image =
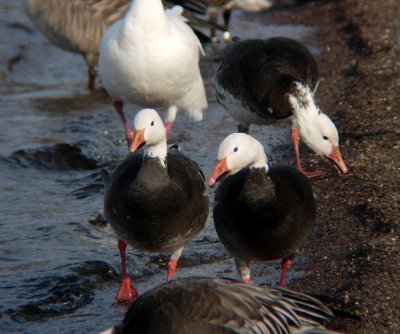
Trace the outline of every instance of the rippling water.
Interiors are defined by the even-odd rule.
[[[112,304],[119,285],[119,256],[113,232],[102,218],[103,184],[99,172],[101,168],[113,169],[126,153],[122,126],[106,94],[100,91],[91,94],[86,91],[86,69],[81,57],[58,49],[49,44],[32,26],[21,10],[18,1],[0,0],[0,52],[1,58],[0,111],[0,232],[0,333],[40,333],[53,331],[60,333],[95,333],[119,321],[126,308]],[[236,125],[216,103],[212,86],[212,79],[216,69],[214,62],[203,60],[202,69],[206,82],[210,106],[202,123],[195,123],[180,114],[172,132],[171,141],[179,143],[184,152],[199,163],[207,176],[211,172],[219,143],[229,133],[235,131]],[[218,241],[210,216],[205,230],[184,249],[176,276],[225,274],[236,277],[235,265]],[[232,33],[245,38],[284,35],[302,39],[308,43],[312,40],[313,29],[309,27],[275,26],[262,24],[261,16],[235,13],[232,20]],[[142,292],[164,281],[166,276],[165,264],[168,258],[168,254],[144,254],[128,248],[128,266],[135,282]],[[292,161],[289,134],[290,125],[284,122],[281,126],[255,127],[251,133],[268,146],[267,150],[271,163]],[[275,284],[279,277],[279,263],[270,264],[253,264],[253,275],[256,283]],[[289,280],[303,274],[295,265],[289,275]],[[127,111],[130,119],[139,108],[131,105]],[[207,46],[207,55],[212,56],[213,51]]]

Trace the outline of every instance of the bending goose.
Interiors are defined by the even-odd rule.
[[[291,137],[294,148],[297,168],[302,171],[299,150],[299,137],[316,153],[331,160],[338,166],[342,173],[347,173],[348,170],[341,156],[339,148],[339,139],[337,129],[329,117],[320,111],[314,99],[314,94],[319,84],[319,73],[316,61],[310,51],[300,43],[292,39],[284,37],[275,37],[265,40],[245,40],[234,43],[228,46],[223,53],[220,65],[216,75],[215,83],[218,101],[235,120],[239,122],[238,131],[248,133],[250,124],[271,124],[283,119],[292,117],[292,132]],[[307,172],[308,176],[320,175],[320,172]]]
[[[88,67],[88,88],[92,90],[94,87],[100,40],[105,32],[113,23],[121,18],[127,11],[131,0],[23,0],[23,7],[27,15],[39,31],[51,42],[57,46],[65,50],[82,55]],[[195,11],[201,14],[205,12],[205,8],[195,0],[171,0],[170,2],[180,4],[192,11]]]
[[[177,150],[173,149],[167,150],[166,132],[161,119],[155,110],[145,109],[137,114],[134,120],[135,136],[130,150],[135,151],[144,145],[144,152],[140,150],[132,153],[117,167],[110,180],[105,196],[104,208],[106,216],[119,239],[118,244],[121,255],[123,275],[123,280],[115,302],[130,302],[136,297],[137,293],[126,270],[125,255],[126,243],[138,250],[149,252],[171,252],[172,256],[168,264],[168,273],[167,280],[171,279],[176,269],[177,263],[185,244],[195,237],[204,227],[208,214],[208,200],[204,177],[198,165]]]
[[[123,103],[129,102],[146,107],[166,106],[168,109],[165,124],[168,136],[179,109],[185,109],[192,118],[198,121],[202,120],[202,112],[207,106],[205,91],[199,67],[199,57],[203,50],[197,37],[185,22],[185,18],[181,16],[180,6],[165,12],[161,0],[133,0],[125,18],[116,22],[105,34],[100,45],[99,74],[104,86],[112,98],[114,106],[123,121],[127,140],[129,147],[132,140],[132,132],[124,117],[123,108]]]
[[[112,333],[117,334],[132,334],[136,333],[145,334],[155,333],[164,334],[199,334],[212,333],[216,334],[239,333],[257,333],[272,334],[309,333],[330,334],[338,333],[324,328],[320,323],[334,315],[321,302],[307,295],[286,289],[253,286],[233,280],[220,278],[205,278],[197,277],[176,280],[152,289],[138,298],[127,312],[121,324],[102,332],[102,334]]]
[[[237,268],[242,278],[246,282],[251,283],[250,275],[249,262],[253,260],[269,261],[282,258],[282,272],[279,285],[283,286],[287,270],[315,222],[316,207],[312,190],[309,179],[296,169],[288,166],[269,167],[267,157],[260,142],[245,133],[234,133],[225,138],[220,145],[218,153],[218,161],[209,180],[209,185],[213,186],[216,182],[220,182],[215,194],[215,203],[213,215],[216,230],[219,237],[226,248],[234,257]]]

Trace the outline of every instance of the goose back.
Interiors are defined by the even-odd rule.
[[[309,296],[282,288],[273,288],[253,286],[230,279],[195,277],[177,280],[152,289],[138,298],[128,311],[121,325],[116,326],[114,333],[122,334],[129,333],[148,334],[152,333],[175,334],[199,334],[208,333],[212,334],[257,333],[279,333],[283,334],[296,333],[335,333],[323,328],[320,324],[323,320],[331,317],[332,313],[319,301]],[[314,332],[300,331],[306,328],[314,328]]]
[[[292,88],[291,83],[298,81],[307,84],[313,91],[318,87],[319,73],[316,61],[310,51],[300,43],[292,39],[284,37],[277,37],[264,40],[257,39],[239,41],[227,46],[221,57],[221,62],[216,77],[217,100],[229,113],[231,108],[240,105],[246,110],[254,114],[251,123],[270,123],[277,119],[282,119],[292,116],[292,111],[287,94]],[[235,117],[241,121],[240,116]]]
[[[33,23],[52,43],[65,50],[82,54],[85,58],[88,65],[97,65],[98,49],[101,38],[109,26],[123,16],[127,10],[131,1],[129,0],[89,0],[85,1],[77,0],[63,1],[57,0],[24,0],[23,5],[26,13]]]

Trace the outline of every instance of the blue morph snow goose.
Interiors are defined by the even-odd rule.
[[[331,334],[338,333],[325,328],[321,323],[332,316],[331,312],[319,301],[307,295],[297,292],[282,288],[274,288],[248,285],[231,279],[194,277],[176,280],[152,289],[138,298],[130,308],[120,324],[100,334],[110,334],[208,334],[260,333],[265,334]]]
[[[321,112],[313,98],[319,82],[319,72],[315,58],[307,48],[295,40],[284,37],[276,37],[265,40],[258,39],[238,41],[226,47],[221,57],[221,62],[216,75],[215,82],[218,101],[235,120],[239,122],[238,131],[248,133],[250,124],[271,124],[283,119],[292,117],[292,141],[295,151],[296,167],[302,171],[299,152],[299,137],[317,154],[333,161],[344,174],[348,170],[340,154],[338,133],[335,126],[328,116]],[[308,172],[309,176],[319,175],[319,172]]]
[[[128,102],[145,107],[168,107],[165,123],[168,136],[179,109],[184,109],[196,121],[202,120],[203,110],[208,106],[202,78],[199,67],[199,58],[203,50],[197,37],[181,15],[183,8],[176,6],[165,12],[161,0],[133,0],[125,17],[112,25],[102,39],[99,52],[99,74],[105,88],[112,98],[114,106],[124,124],[127,141],[129,147],[133,135],[123,113],[123,103]]]
[[[184,246],[203,229],[208,215],[208,197],[204,177],[198,165],[176,149],[167,149],[166,132],[162,121],[156,111],[151,109],[144,109],[135,116],[134,123],[135,134],[131,148],[132,152],[114,171],[107,188],[104,205],[106,216],[119,239],[118,244],[121,254],[123,277],[120,289],[116,298],[116,302],[129,303],[135,299],[137,292],[126,270],[125,257],[126,243],[136,249],[147,252],[171,252],[172,256],[168,264],[168,273],[167,280],[171,279]],[[142,145],[145,150],[138,150]]]
[[[285,166],[269,167],[267,157],[260,142],[245,133],[235,133],[226,137],[221,143],[218,153],[218,161],[209,180],[209,185],[213,186],[216,182],[220,182],[215,194],[213,216],[216,230],[220,239],[228,251],[234,256],[237,268],[244,281],[251,283],[250,275],[249,262],[253,260],[264,261],[282,259],[282,272],[279,285],[283,286],[287,270],[308,235],[315,221],[316,207],[310,182],[306,176],[293,167]]]

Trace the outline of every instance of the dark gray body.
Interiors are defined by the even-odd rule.
[[[125,241],[131,246],[139,250],[150,252],[171,252],[183,246],[202,230],[207,219],[209,203],[203,176],[197,164],[176,150],[169,150],[166,162],[167,168],[163,167],[157,158],[144,157],[141,150],[130,154],[117,168],[112,176],[105,198],[104,206],[106,215],[119,238]]]
[[[291,167],[274,167],[267,174],[265,169],[244,169],[222,180],[215,195],[214,219],[216,230],[220,239],[229,252],[237,258],[247,261],[256,260],[273,260],[278,259],[296,254],[310,231],[315,221],[316,207],[310,183],[304,175]]]
[[[295,40],[284,37],[276,37],[265,40],[258,39],[238,41],[226,47],[221,57],[221,62],[215,80],[218,101],[233,118],[237,120],[245,127],[252,123],[259,124],[267,124],[292,116],[292,108],[289,102],[288,93],[295,93],[293,82],[300,82],[306,85],[313,91],[317,89],[319,78],[319,72],[315,58],[307,48]]]

